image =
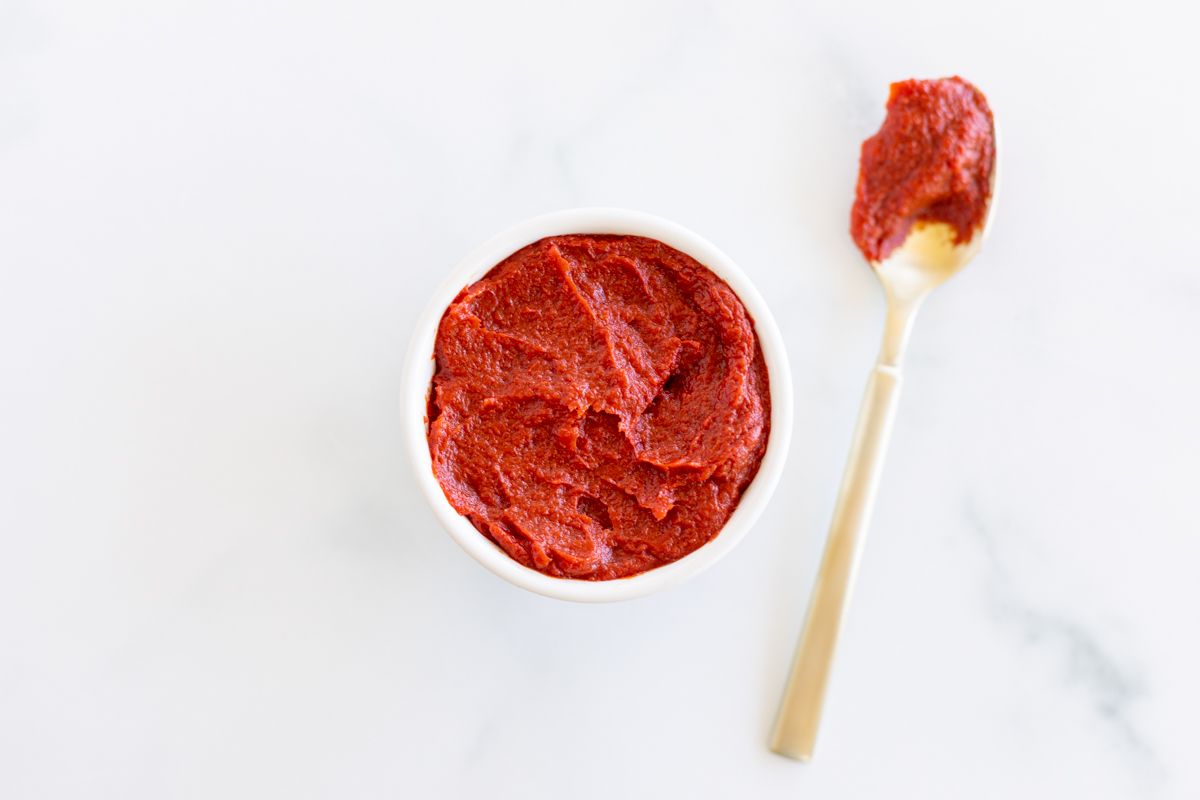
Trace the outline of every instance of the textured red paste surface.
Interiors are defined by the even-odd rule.
[[[995,153],[993,117],[983,94],[966,80],[954,77],[935,80],[910,80],[892,84],[884,123],[879,132],[863,143],[855,202],[851,214],[851,235],[868,260],[876,262],[885,258],[904,241],[916,221],[940,221],[953,226],[959,243],[969,240],[986,215]]]
[[[570,235],[543,239],[513,254],[460,294],[445,312],[437,334],[428,437],[434,472],[451,504],[516,561],[556,577],[601,580],[630,576],[682,558],[717,535],[757,471],[768,441],[770,409],[768,376],[753,322],[729,286],[692,258],[656,240],[627,236]]]

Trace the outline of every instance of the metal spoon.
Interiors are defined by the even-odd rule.
[[[883,261],[871,263],[887,294],[887,311],[882,346],[867,386],[820,568],[804,625],[771,738],[770,749],[782,755],[808,762],[812,757],[831,665],[870,518],[899,396],[902,361],[913,321],[926,296],[967,264],[979,251],[988,232],[995,203],[996,178],[999,161],[998,134],[993,130],[997,147],[991,175],[991,187],[985,219],[968,242],[956,245],[954,229],[945,223],[917,223],[902,244]]]

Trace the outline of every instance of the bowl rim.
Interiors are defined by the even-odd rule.
[[[706,570],[730,552],[742,540],[761,515],[780,479],[791,439],[793,410],[791,376],[783,338],[763,296],[736,263],[715,245],[684,226],[644,212],[611,207],[582,207],[550,212],[521,221],[485,241],[460,260],[437,289],[419,317],[409,344],[402,377],[402,422],[406,446],[417,483],[439,522],[459,546],[490,571],[514,585],[544,596],[578,602],[610,602],[644,596],[678,584]],[[461,291],[515,251],[544,237],[569,234],[605,234],[645,236],[662,242],[696,259],[725,281],[739,297],[754,322],[768,372],[772,404],[770,437],[759,469],[723,528],[708,542],[675,562],[630,577],[601,581],[552,577],[519,563],[479,531],[450,504],[434,474],[427,439],[427,394],[433,371],[436,332],[446,308]]]

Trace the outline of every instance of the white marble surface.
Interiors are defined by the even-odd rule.
[[[7,0],[0,11],[0,797],[11,798],[329,797],[1197,798],[1200,629],[1200,421],[1197,105],[1194,25],[1162,4],[932,3],[698,3],[66,2]],[[541,599],[506,585],[466,558],[440,530],[412,487],[397,433],[399,363],[415,314],[443,273],[476,242],[531,213],[588,203],[654,211],[692,227],[732,254],[770,299],[788,342],[797,384],[797,428],[784,484],[761,524],[724,563],[681,589],[627,604],[589,608]],[[1003,125],[1003,186],[993,236],[979,261],[929,302],[914,338],[906,393],[815,762],[803,767],[769,754],[763,745],[815,569],[858,398],[881,326],[882,298],[845,232],[859,141],[879,124],[888,80],[959,72],[986,89]]]

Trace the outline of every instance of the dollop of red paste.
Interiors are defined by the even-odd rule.
[[[859,175],[851,219],[851,236],[869,261],[880,262],[904,241],[915,222],[946,222],[955,229],[957,244],[970,240],[985,218],[991,190],[991,179],[995,158],[994,122],[986,98],[976,87],[959,77],[934,80],[909,80],[891,84],[886,117],[881,130],[862,144]]]
[[[601,580],[630,576],[677,560],[717,536],[759,468],[769,436],[770,401],[768,375],[752,319],[729,286],[696,260],[658,241],[634,236],[569,235],[546,238],[517,251],[459,294],[444,314],[436,339],[428,434],[434,472],[452,506],[518,562],[556,577]]]

